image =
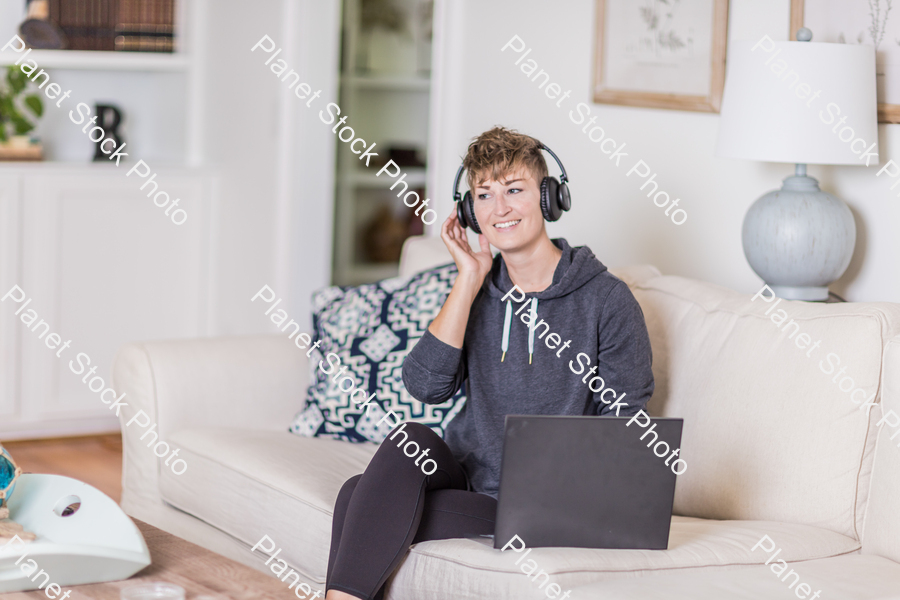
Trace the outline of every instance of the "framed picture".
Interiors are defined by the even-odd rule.
[[[796,31],[803,26],[813,30],[813,42],[860,44],[873,45],[876,49],[876,74],[879,123],[900,123],[900,3],[896,0],[870,0],[863,2],[856,0],[791,0],[790,40],[796,40]]]
[[[645,107],[712,112],[719,112],[724,83],[727,29],[728,0],[596,0],[595,62],[593,88],[593,102]]]

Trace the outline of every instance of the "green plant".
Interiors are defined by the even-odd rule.
[[[20,99],[28,86],[29,81],[26,75],[16,66],[12,65],[7,70],[5,87],[0,87],[0,142],[6,142],[10,135],[24,135],[36,128],[36,122],[32,122],[25,114],[29,114],[34,117],[35,121],[43,115],[43,104],[38,94],[29,94]]]

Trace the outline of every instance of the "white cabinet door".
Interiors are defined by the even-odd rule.
[[[19,273],[19,242],[20,178],[16,173],[0,173],[0,297],[4,296],[18,283]],[[0,303],[0,423],[6,423],[17,415],[17,377],[19,370],[17,334],[19,329],[15,326],[15,308],[11,308],[11,303],[9,299]]]
[[[155,181],[187,214],[187,220],[178,226],[146,194],[153,186],[138,190],[144,180],[125,176],[125,170],[95,167],[86,169],[50,171],[35,168],[22,176],[21,261],[20,285],[31,301],[15,322],[21,349],[20,413],[13,423],[5,420],[0,432],[8,437],[85,433],[118,429],[118,420],[100,396],[109,385],[112,364],[118,348],[129,341],[206,336],[209,223],[208,182],[200,175],[184,170],[160,171]],[[47,337],[56,332],[62,340],[54,349],[48,348]],[[22,320],[26,314],[37,319],[27,324]],[[11,313],[11,307],[3,306],[4,317]]]

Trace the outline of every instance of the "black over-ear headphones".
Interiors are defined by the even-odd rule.
[[[559,180],[548,176],[543,178],[540,185],[540,201],[541,211],[545,220],[552,222],[558,220],[564,211],[571,210],[571,199],[567,184],[568,178],[563,165],[555,153],[542,143],[541,148],[549,153],[560,167],[561,175]],[[470,191],[466,190],[465,194],[461,199],[458,187],[464,168],[461,164],[455,177],[453,198],[457,203],[457,215],[460,225],[464,228],[469,227],[479,234],[483,233],[474,215],[473,198]]]

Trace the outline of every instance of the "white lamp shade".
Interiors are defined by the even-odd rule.
[[[765,37],[758,42],[733,42],[729,53],[716,156],[775,162],[866,166],[865,152],[870,149],[869,165],[878,165],[876,78],[875,54],[873,46],[804,42],[775,42]]]

